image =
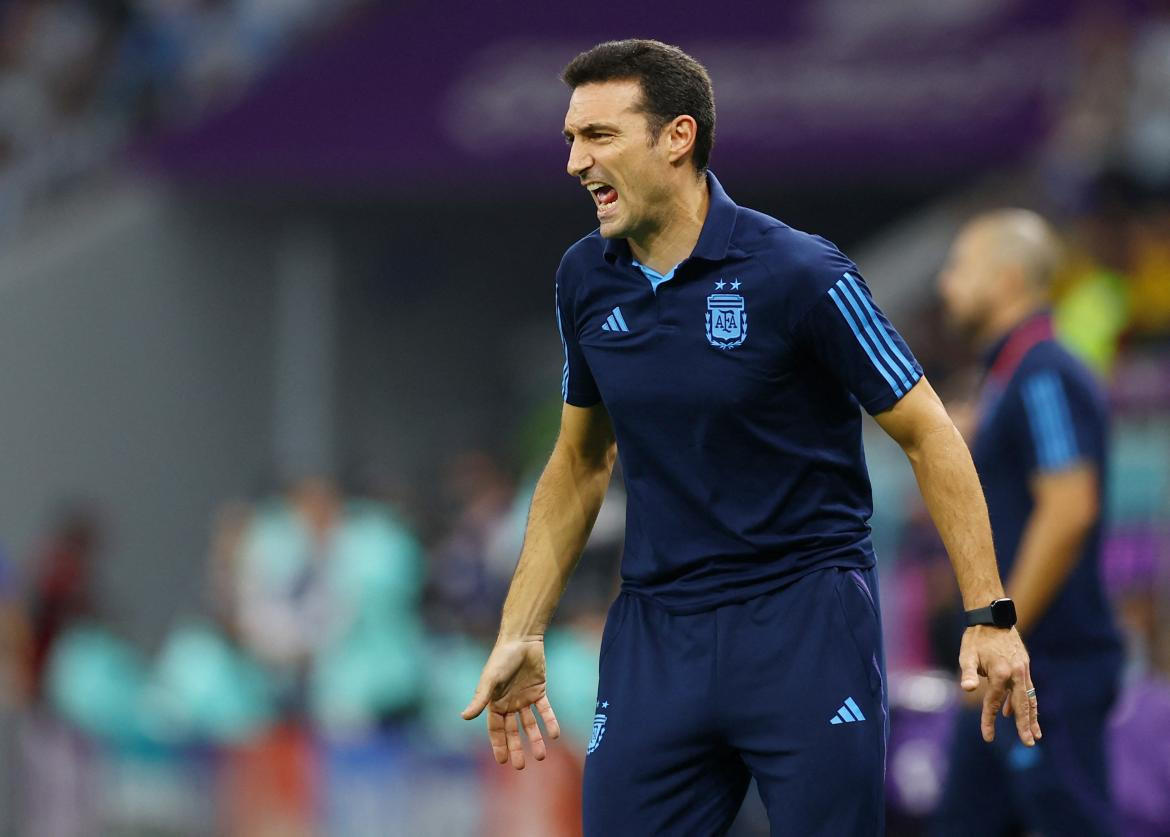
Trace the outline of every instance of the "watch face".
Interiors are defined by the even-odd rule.
[[[994,601],[991,605],[992,619],[993,624],[997,627],[1004,628],[1010,628],[1016,624],[1016,613],[1014,602],[1010,599],[1005,598]]]

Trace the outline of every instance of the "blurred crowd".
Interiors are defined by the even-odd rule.
[[[440,527],[424,542],[418,533],[427,523],[409,520],[394,501],[343,490],[328,476],[299,477],[271,496],[225,502],[210,524],[204,588],[198,614],[176,621],[148,654],[119,635],[94,586],[105,540],[99,510],[79,503],[62,510],[18,581],[10,562],[0,565],[0,689],[11,728],[6,812],[21,834],[163,833],[302,834],[470,833],[494,816],[508,834],[509,804],[529,790],[503,771],[482,774],[498,787],[489,804],[473,790],[461,800],[435,796],[460,775],[477,788],[486,755],[481,726],[459,720],[491,641],[521,538],[534,475],[524,483],[484,450],[455,455],[445,470]],[[615,496],[594,533],[577,580],[548,639],[548,655],[558,675],[552,694],[567,736],[541,781],[549,810],[531,820],[532,833],[550,834],[576,805],[580,763],[592,721],[596,656],[605,606],[614,593],[622,533],[622,497]]]
[[[109,160],[125,143],[154,129],[185,124],[230,103],[299,41],[360,0],[8,0],[0,4],[0,223],[10,221],[33,202],[55,192]]]

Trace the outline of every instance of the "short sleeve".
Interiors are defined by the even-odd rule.
[[[877,414],[890,408],[906,394],[922,376],[922,369],[905,342],[874,302],[866,284],[856,272],[846,271],[816,301],[796,326],[796,340],[804,351],[813,355],[821,367],[836,376],[870,414]]]
[[[1030,470],[1034,472],[1056,472],[1071,468],[1088,457],[1092,446],[1092,427],[1095,411],[1087,394],[1081,392],[1074,381],[1070,381],[1054,369],[1043,369],[1028,374],[1021,382],[1020,392],[1027,425],[1027,446]]]
[[[557,324],[563,349],[564,361],[561,387],[563,400],[572,406],[583,407],[593,406],[601,400],[600,395],[577,338],[576,320],[562,290],[559,275],[555,295]]]

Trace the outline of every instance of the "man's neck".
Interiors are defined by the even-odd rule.
[[[1032,298],[1020,298],[999,307],[981,331],[979,342],[981,349],[988,348],[1014,330],[1024,322],[1042,311],[1045,304],[1043,300]]]
[[[694,181],[694,185],[677,191],[666,211],[663,223],[644,235],[629,238],[628,242],[635,259],[640,263],[662,274],[667,273],[691,255],[698,241],[709,209],[710,197],[706,176]]]

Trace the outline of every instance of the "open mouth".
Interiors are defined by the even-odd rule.
[[[610,185],[598,182],[594,182],[587,185],[587,187],[594,199],[599,214],[608,213],[614,206],[619,198],[617,191]]]

